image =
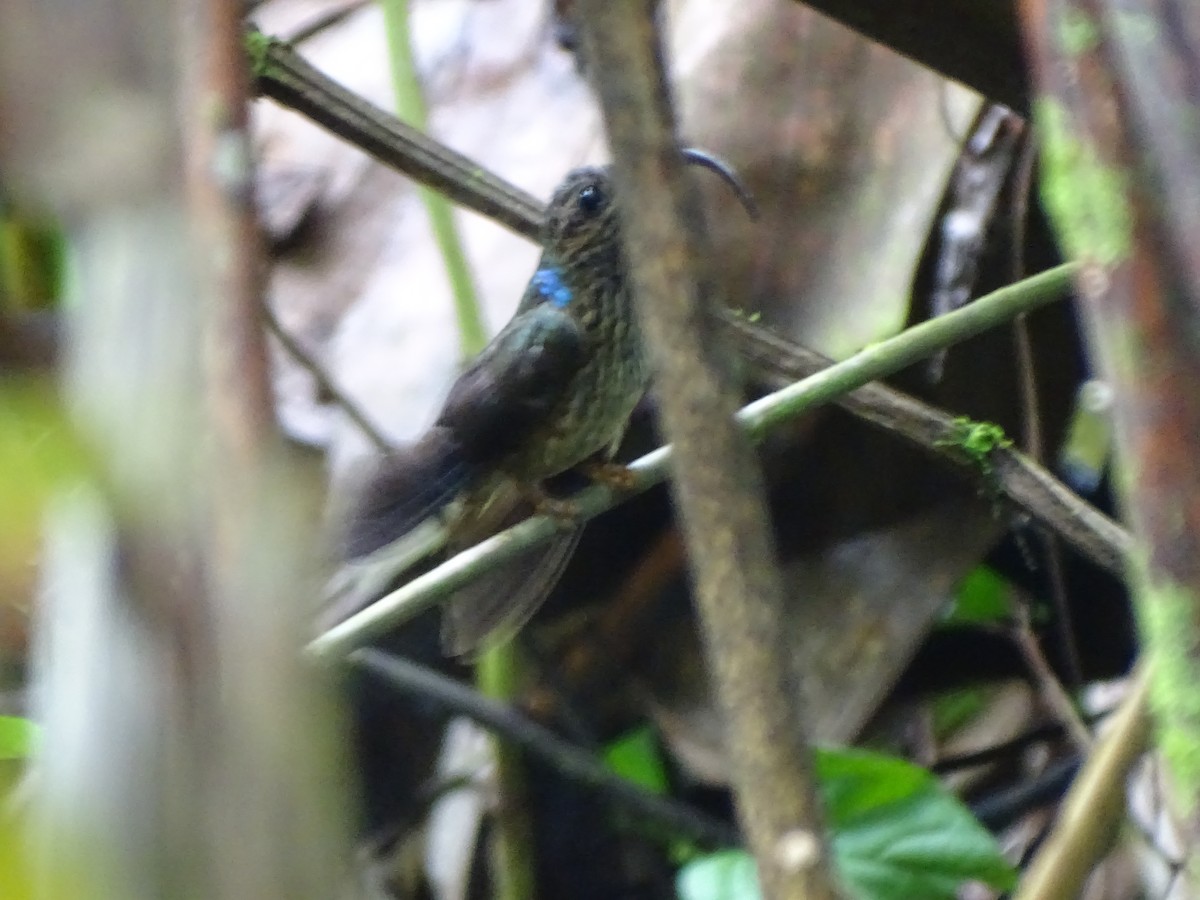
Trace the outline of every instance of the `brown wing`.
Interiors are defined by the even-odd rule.
[[[545,304],[516,316],[455,382],[436,424],[450,430],[468,463],[485,467],[487,463],[498,462],[541,429],[560,402],[579,368],[583,365],[586,351],[585,338],[578,324],[564,311]]]
[[[442,647],[448,655],[473,657],[490,645],[511,638],[534,614],[557,584],[581,537],[584,527],[580,525],[555,536],[551,541],[513,559],[459,591],[444,607],[442,623]]]

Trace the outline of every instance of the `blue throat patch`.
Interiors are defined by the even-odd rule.
[[[532,283],[538,294],[557,308],[565,308],[570,302],[572,298],[571,289],[565,284],[559,271],[556,267],[545,267],[537,269],[532,278]]]

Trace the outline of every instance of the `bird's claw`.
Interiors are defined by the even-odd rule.
[[[551,518],[560,528],[569,529],[579,524],[580,512],[578,504],[571,500],[556,498],[544,495],[535,501],[535,513]]]
[[[558,498],[551,496],[539,485],[522,485],[521,489],[527,501],[532,505],[534,514],[549,517],[562,530],[571,530],[579,525],[580,511],[577,503],[571,500]]]
[[[636,486],[636,473],[625,465],[609,462],[591,461],[581,465],[580,469],[585,476],[594,483],[598,483],[618,492],[629,492]]]

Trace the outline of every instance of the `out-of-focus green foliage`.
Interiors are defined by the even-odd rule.
[[[86,468],[84,453],[52,388],[42,378],[0,379],[0,494],[0,605],[12,607],[24,604],[32,589],[45,505],[52,492],[82,475]]]
[[[986,687],[969,687],[945,692],[932,699],[932,723],[933,733],[940,739],[947,739],[986,713],[990,699],[995,692]]]
[[[953,603],[941,623],[945,626],[996,624],[1010,620],[1012,616],[1011,597],[1011,587],[1005,579],[988,566],[979,566],[970,572],[957,587]]]
[[[24,759],[32,754],[38,738],[38,730],[36,725],[28,720],[20,717],[0,715],[0,760]]]
[[[43,217],[21,214],[0,202],[0,311],[47,309],[55,306],[62,297],[65,253],[65,241],[61,230],[56,223]]]
[[[25,841],[16,822],[7,818],[0,818],[0,896],[8,900],[25,900],[34,896],[32,878]],[[4,797],[4,793],[0,793],[0,798]]]
[[[991,835],[978,823],[965,806],[924,769],[900,759],[858,750],[821,750],[817,756],[817,767],[832,835],[835,864],[851,895],[862,900],[953,900],[964,881],[977,880],[1004,890],[1015,884],[1015,872],[1004,859]],[[752,859],[741,851],[724,851],[697,859],[680,869],[676,887],[680,900],[758,900],[761,896]]]
[[[35,742],[35,725],[19,717],[0,716],[0,896],[6,900],[25,900],[34,896],[27,842],[25,817],[19,813],[19,805],[13,802],[13,792],[19,783],[23,768],[20,763],[31,751]]]
[[[42,505],[48,492],[67,478],[79,476],[84,470],[82,449],[52,388],[38,380],[0,380],[0,470],[7,476],[0,480],[0,529],[7,529],[36,512]]]
[[[605,762],[615,773],[657,794],[665,794],[668,788],[667,774],[660,747],[652,730],[646,726],[623,735],[608,745],[604,751]]]

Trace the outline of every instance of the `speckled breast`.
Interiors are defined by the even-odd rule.
[[[606,448],[621,435],[632,412],[648,385],[649,375],[629,298],[623,290],[578,305],[576,316],[588,341],[587,362],[575,374],[548,426],[504,467],[511,475],[531,481],[544,479],[577,465],[598,451]]]

